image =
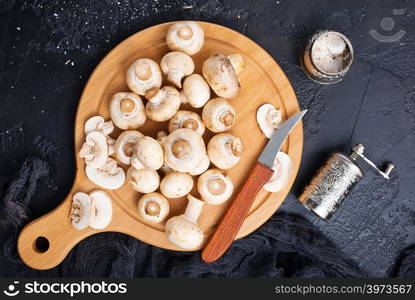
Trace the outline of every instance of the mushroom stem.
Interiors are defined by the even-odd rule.
[[[178,71],[171,69],[167,75],[167,79],[170,83],[171,82],[180,88],[182,87],[181,80],[183,78],[184,74],[182,72],[178,72]]]
[[[162,101],[165,96],[165,92],[161,89],[157,88],[153,88],[147,91],[145,96],[148,100],[152,106],[158,106]]]
[[[184,214],[186,218],[190,221],[195,224],[197,224],[197,221],[201,213],[204,202],[189,194],[187,197],[188,199],[188,204],[187,206]]]

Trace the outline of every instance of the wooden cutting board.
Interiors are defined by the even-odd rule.
[[[85,162],[77,155],[85,139],[83,128],[85,121],[92,116],[99,115],[110,120],[109,102],[112,95],[117,92],[128,91],[125,74],[128,67],[135,59],[146,57],[151,58],[158,62],[169,50],[165,42],[166,33],[171,23],[163,23],[138,32],[115,47],[100,63],[92,74],[81,96],[75,123],[75,150],[77,169],[72,189],[61,205],[51,212],[27,225],[20,234],[18,241],[18,251],[22,260],[29,266],[36,269],[49,269],[59,264],[76,244],[88,236],[101,232],[108,231],[125,233],[142,241],[165,249],[182,250],[168,241],[164,232],[164,224],[150,225],[141,221],[136,208],[140,194],[136,192],[126,183],[119,190],[108,191],[113,200],[113,218],[108,227],[103,230],[88,228],[80,231],[73,228],[69,216],[73,194],[77,192],[88,192],[100,188],[87,179],[85,172]],[[256,122],[256,112],[259,106],[265,103],[271,103],[282,109],[284,119],[300,111],[296,97],[288,79],[273,58],[254,42],[236,31],[211,23],[199,22],[205,32],[205,43],[203,49],[193,57],[196,67],[195,72],[200,74],[202,62],[210,55],[216,53],[229,54],[237,52],[245,57],[246,67],[240,75],[241,93],[237,98],[230,100],[237,113],[236,123],[230,132],[241,138],[244,146],[244,152],[240,161],[236,166],[227,172],[231,177],[237,191],[250,171],[267,141],[261,132]],[[258,194],[252,207],[237,236],[238,239],[248,235],[270,218],[279,207],[287,195],[293,183],[298,171],[302,154],[303,136],[302,126],[297,126],[289,136],[282,148],[292,159],[294,172],[287,187],[279,193],[270,193],[263,190]],[[231,202],[230,200],[224,204],[216,206],[205,204],[198,222],[208,237],[211,234],[223,213]],[[167,122],[157,123],[147,119],[146,123],[138,129],[144,134],[155,137],[158,131],[167,128]],[[182,214],[188,202],[185,198],[169,199],[171,207],[170,216]],[[40,249],[36,245],[39,238],[45,238],[49,243],[48,250]],[[206,144],[212,135],[207,129],[204,137]],[[115,139],[121,131],[116,129],[111,136]],[[199,110],[183,105],[183,109]],[[199,196],[195,188],[192,195]]]

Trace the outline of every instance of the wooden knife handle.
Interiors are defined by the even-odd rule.
[[[201,256],[203,261],[207,263],[213,262],[220,258],[228,249],[234,240],[248,212],[254,201],[257,194],[264,184],[270,180],[273,174],[273,170],[258,162],[257,162],[242,188],[234,199],[232,203],[222,219],[213,235],[203,250]]]

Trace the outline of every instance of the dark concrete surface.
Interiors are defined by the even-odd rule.
[[[415,3],[410,1],[242,1],[194,1],[131,1],[123,0],[91,1],[12,1],[0,0],[0,135],[2,148],[0,152],[0,176],[9,176],[16,172],[30,149],[22,148],[20,153],[8,153],[9,131],[18,131],[29,146],[37,136],[42,136],[60,148],[61,155],[55,160],[57,190],[41,188],[32,203],[33,218],[37,218],[56,207],[69,191],[74,177],[73,124],[79,97],[91,72],[108,51],[130,35],[149,26],[172,20],[189,19],[203,20],[227,26],[248,36],[268,51],[282,67],[293,85],[302,108],[310,109],[304,121],[304,150],[301,168],[291,194],[286,200],[282,210],[303,214],[324,232],[345,254],[359,263],[360,267],[372,276],[385,276],[402,250],[415,242],[415,150],[415,62]],[[347,199],[333,219],[328,223],[317,219],[295,199],[328,154],[334,151],[346,151],[357,142],[366,145],[367,155],[377,163],[392,161],[397,166],[390,181],[386,181],[363,165],[366,176]],[[309,35],[320,28],[340,31],[349,37],[355,49],[355,59],[351,69],[343,81],[337,84],[325,86],[314,83],[305,76],[298,65],[298,57]],[[387,43],[376,40],[368,33],[373,29],[384,35],[392,35],[400,30],[406,31],[403,37],[396,41]],[[393,18],[394,28],[389,31],[383,29],[390,20],[384,17]],[[18,275],[5,264],[1,264],[8,276]]]

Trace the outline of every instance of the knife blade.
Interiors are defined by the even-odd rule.
[[[266,145],[254,167],[251,171],[246,181],[226,212],[212,236],[202,251],[201,257],[203,261],[210,263],[215,261],[221,257],[228,249],[234,240],[257,194],[265,183],[269,181],[273,174],[272,167],[276,156],[286,138],[306,113],[308,110],[303,110],[290,118],[280,125]]]

